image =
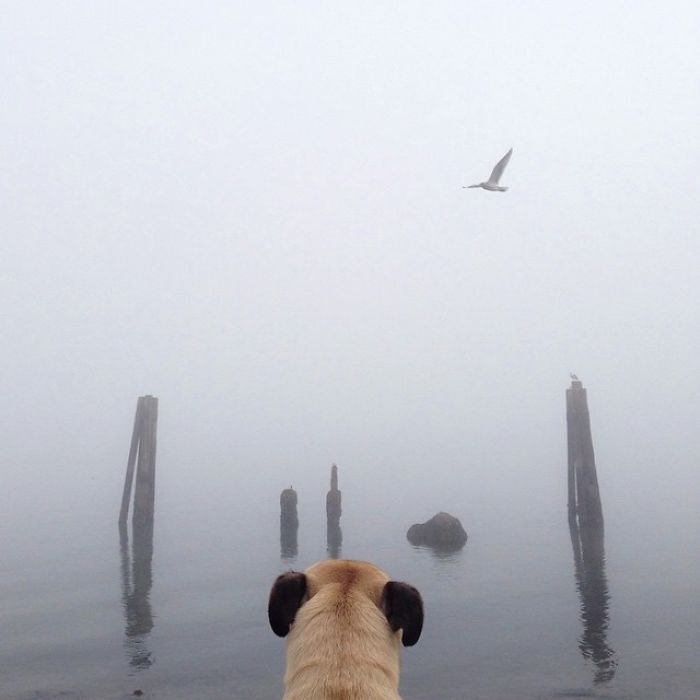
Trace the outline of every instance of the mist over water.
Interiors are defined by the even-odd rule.
[[[422,3],[282,6],[272,3],[156,7],[130,2],[114,5],[6,3],[0,30],[0,71],[5,97],[0,116],[0,314],[3,399],[0,403],[0,697],[4,700],[122,700],[139,688],[150,698],[280,698],[285,647],[266,624],[267,593],[277,573],[334,555],[369,560],[420,589],[427,606],[423,637],[403,654],[402,693],[406,700],[435,697],[494,700],[577,697],[697,700],[700,637],[700,444],[697,357],[700,344],[696,172],[700,141],[696,3],[595,5]],[[583,378],[588,394],[605,529],[602,547],[578,551],[567,520],[567,453],[564,393],[570,371]],[[154,532],[119,531],[117,521],[136,398],[149,392],[160,399]],[[470,536],[463,550],[447,554],[410,546],[405,530],[443,510],[458,516]],[[506,194],[468,190],[511,145]],[[292,485],[299,496],[297,541],[280,540],[280,492]],[[330,464],[339,465],[344,510],[337,530],[325,521]]]
[[[343,493],[342,539],[339,556],[376,561],[397,579],[409,581],[423,593],[427,618],[421,641],[403,654],[402,689],[405,698],[421,698],[440,686],[447,697],[524,698],[556,697],[693,698],[699,681],[694,657],[699,635],[692,614],[697,599],[700,565],[687,554],[698,544],[694,512],[653,510],[644,501],[635,517],[619,499],[603,497],[606,518],[605,569],[577,561],[571,547],[563,492],[557,500],[530,494],[490,502],[479,484],[453,483],[454,513],[461,518],[471,537],[463,550],[445,555],[408,544],[404,532],[412,522],[426,519],[446,503],[438,469],[424,481],[421,493],[379,482],[381,489],[354,477],[354,467],[340,465],[340,486]],[[325,505],[329,464],[293,484],[299,495],[298,555],[281,557],[278,493],[270,490],[266,479],[250,475],[244,483],[235,478],[244,468],[232,465],[230,476],[205,498],[169,489],[168,464],[160,458],[153,555],[150,559],[149,542],[121,541],[116,522],[120,492],[86,500],[81,506],[35,516],[26,511],[13,519],[14,537],[4,539],[2,636],[3,696],[13,700],[37,697],[123,698],[135,690],[171,697],[280,697],[285,644],[270,632],[266,615],[267,592],[276,574],[289,568],[301,569],[327,556]],[[601,682],[601,654],[614,654],[614,676]],[[640,547],[639,532],[645,532],[649,518],[658,525]],[[204,479],[212,472],[204,465],[191,474]],[[167,441],[168,427],[161,423],[160,443]],[[599,457],[599,474],[604,484],[606,470]]]

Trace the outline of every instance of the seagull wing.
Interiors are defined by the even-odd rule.
[[[496,165],[493,170],[490,176],[488,181],[490,184],[497,185],[511,157],[513,149],[511,148],[505,155]]]

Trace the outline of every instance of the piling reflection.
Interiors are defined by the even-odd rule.
[[[328,557],[332,559],[337,559],[341,558],[342,542],[342,530],[338,521],[328,518],[327,521],[327,547]]]
[[[595,665],[594,681],[597,685],[614,679],[618,663],[615,651],[607,642],[607,633],[609,622],[609,602],[610,598],[605,568],[604,533],[601,528],[580,528],[574,516],[569,522],[574,557],[576,586],[580,597],[580,614],[583,630],[578,644],[583,657]]]
[[[147,646],[147,639],[154,626],[150,597],[153,580],[152,571],[153,543],[153,521],[133,527],[133,541],[130,548],[126,523],[119,523],[121,567],[122,602],[125,618],[125,647],[129,660],[129,665],[135,670],[148,669],[154,663],[154,659]]]
[[[280,531],[280,555],[283,560],[291,560],[297,558],[298,552],[297,527],[289,529],[282,525]]]

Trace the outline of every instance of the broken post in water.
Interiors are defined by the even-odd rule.
[[[335,520],[339,522],[342,513],[341,496],[341,492],[338,488],[338,468],[336,464],[333,464],[331,470],[331,475],[330,488],[326,498],[326,511],[328,520]]]
[[[605,566],[603,513],[597,477],[586,392],[580,380],[573,375],[571,386],[566,392],[568,448],[568,518],[574,558],[576,585],[580,598],[583,633],[579,640],[579,647],[583,656],[595,665],[594,680],[596,684],[609,681],[614,677],[617,666],[617,656],[606,640],[609,621],[609,596]]]
[[[280,495],[280,541],[281,557],[285,559],[295,558],[298,552],[297,535],[299,522],[297,511],[297,504],[298,500],[296,491],[291,487],[282,491]]]
[[[158,409],[158,398],[149,395],[138,398],[130,447],[119,519],[119,523],[126,523],[135,473],[134,502],[132,521],[134,526],[153,524],[155,495],[155,469]]]
[[[338,468],[336,464],[333,464],[331,470],[331,477],[330,488],[326,498],[327,530],[327,547],[330,558],[339,559],[342,542],[342,531],[340,527],[340,518],[342,513],[341,492],[338,488]]]

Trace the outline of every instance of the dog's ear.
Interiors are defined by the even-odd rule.
[[[396,631],[402,628],[402,642],[404,646],[412,646],[417,642],[421,634],[424,616],[422,598],[417,589],[407,583],[390,581],[384,585],[380,606],[386,616],[392,630]]]
[[[277,577],[271,589],[268,604],[268,616],[271,628],[279,637],[284,637],[288,634],[297,612],[300,607],[307,588],[306,577],[304,573],[289,571]]]

